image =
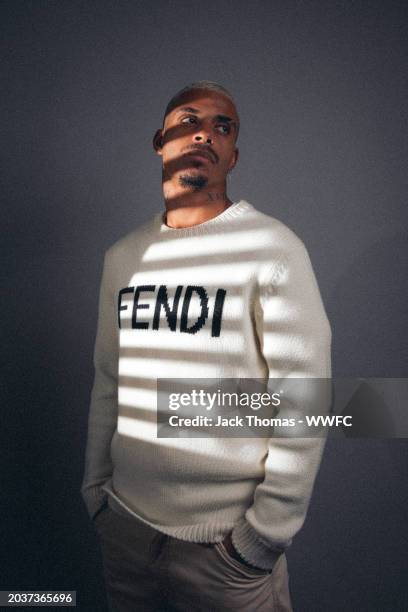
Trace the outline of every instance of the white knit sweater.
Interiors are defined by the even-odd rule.
[[[123,237],[106,251],[99,300],[99,314],[94,354],[95,378],[91,396],[84,478],[81,491],[91,517],[106,500],[119,511],[135,515],[158,530],[173,537],[198,542],[220,542],[230,530],[235,548],[250,563],[269,570],[303,524],[324,446],[323,438],[158,438],[156,426],[156,380],[161,377],[286,379],[292,377],[331,377],[331,331],[307,251],[295,233],[277,219],[264,214],[243,199],[210,220],[189,228],[173,229],[163,223],[163,213],[157,213],[152,220]],[[195,326],[200,310],[199,295],[187,287],[203,287],[207,298],[205,315]],[[190,290],[190,309],[183,314],[183,299]],[[214,309],[217,293],[223,308]]]

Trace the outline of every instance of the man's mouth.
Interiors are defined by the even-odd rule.
[[[213,163],[215,162],[214,157],[211,153],[204,150],[193,149],[193,150],[187,152],[183,155],[190,157],[196,158],[207,162],[209,161]]]

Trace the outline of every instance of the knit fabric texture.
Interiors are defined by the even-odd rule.
[[[233,544],[243,558],[261,568],[270,569],[303,525],[325,444],[324,438],[253,437],[249,438],[157,438],[157,378],[248,378],[285,381],[291,378],[331,378],[331,331],[307,249],[299,237],[283,223],[241,199],[213,218],[199,225],[178,229],[167,226],[162,211],[111,246],[105,253],[100,289],[94,358],[95,374],[90,403],[84,477],[81,492],[91,518],[107,500],[118,511],[138,518],[166,535],[197,542],[220,542],[231,530]]]

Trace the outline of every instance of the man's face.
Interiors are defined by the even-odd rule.
[[[234,167],[238,158],[238,150],[235,146],[237,134],[237,126],[239,121],[236,110],[232,102],[221,94],[210,90],[197,90],[188,93],[172,111],[166,116],[163,128],[157,132],[155,138],[155,148],[158,154],[163,157],[163,181],[172,181],[176,180],[179,185],[197,189],[214,186],[221,186],[224,182],[228,171]],[[159,138],[162,138],[162,146],[156,146]],[[198,152],[208,157],[199,157]]]

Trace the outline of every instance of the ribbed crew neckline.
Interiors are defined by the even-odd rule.
[[[158,213],[157,217],[160,233],[178,237],[200,235],[205,234],[210,232],[212,228],[239,216],[243,213],[253,209],[253,206],[245,200],[241,200],[232,204],[226,209],[214,217],[202,223],[183,228],[174,228],[167,226],[164,222],[164,218],[165,212]]]

